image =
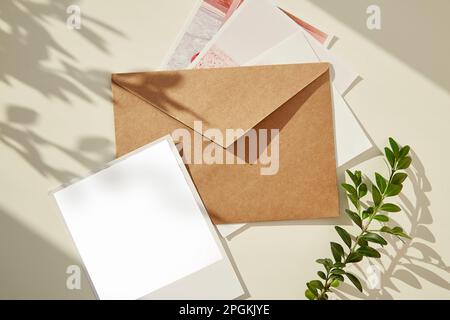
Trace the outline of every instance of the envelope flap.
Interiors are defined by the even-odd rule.
[[[311,63],[307,64],[299,64],[203,69],[113,74],[112,81],[123,88],[139,97],[168,115],[183,123],[214,142],[214,135],[209,129],[218,129],[226,137],[226,129],[243,129],[244,133],[234,136],[232,141],[224,141],[216,142],[225,148],[231,144],[329,69],[328,63]],[[194,126],[194,121],[202,121],[202,132],[198,132]]]

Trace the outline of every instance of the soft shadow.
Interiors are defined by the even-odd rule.
[[[225,239],[221,237],[219,237],[220,240],[222,244],[224,250],[229,259],[229,260],[240,283],[244,292],[244,294],[236,298],[235,300],[242,300],[251,298],[250,292],[248,289],[242,276],[231,252]]]
[[[79,260],[70,257],[50,243],[25,226],[14,219],[13,214],[0,207],[0,281],[2,288],[0,292],[0,299],[96,299],[86,274],[83,269]],[[79,265],[81,270],[81,290],[69,290],[66,286],[67,277],[66,270],[69,265]]]
[[[169,93],[171,89],[174,89],[184,81],[183,75],[175,72],[158,71],[160,72],[148,72],[130,73],[122,74],[120,73],[112,75],[112,81],[118,86],[125,90],[130,94],[135,95],[149,104],[149,107],[154,107],[179,121],[183,124],[185,124],[177,118],[177,111],[183,111],[183,113],[189,114],[198,121],[202,121],[206,126],[209,122],[199,113],[178,101],[171,98]],[[118,103],[118,100],[113,98],[114,105]]]
[[[309,0],[313,5],[322,9],[359,33],[367,39],[385,50],[447,91],[450,91],[450,77],[448,77],[450,49],[447,39],[449,26],[448,19],[448,13],[450,9],[450,1],[437,1],[432,5],[429,1],[417,0],[377,0],[337,1],[327,0],[313,1]],[[366,21],[369,15],[366,13],[367,7],[374,4],[378,5],[381,10],[381,30],[369,30],[366,26]]]
[[[334,46],[339,39],[340,38],[335,35],[332,35],[332,37],[329,41],[327,48],[330,49]]]
[[[418,156],[412,151],[412,167],[407,171],[413,186],[415,198],[415,202],[411,202],[406,196],[400,194],[401,214],[407,216],[411,226],[409,230],[404,230],[413,238],[403,243],[396,238],[385,236],[390,245],[394,248],[393,254],[384,250],[382,255],[389,257],[383,264],[380,260],[372,259],[371,263],[379,268],[381,275],[380,289],[371,289],[362,281],[364,288],[364,293],[360,293],[353,287],[347,284],[343,284],[335,292],[338,297],[344,299],[360,298],[367,299],[393,299],[392,293],[400,291],[395,283],[400,281],[415,289],[422,288],[422,282],[428,282],[450,291],[450,282],[433,271],[438,270],[449,273],[450,269],[441,256],[433,247],[435,239],[429,228],[433,223],[433,218],[429,210],[430,202],[426,194],[431,191],[430,182],[426,177],[424,168]],[[390,214],[391,220],[395,226],[395,214]],[[360,274],[366,274],[359,266],[358,270]],[[420,252],[421,257],[417,258],[416,252]]]
[[[342,95],[344,97],[346,96],[348,92],[349,92],[355,88],[359,83],[363,81],[363,78],[362,77],[358,75],[357,77],[345,91]]]
[[[92,101],[90,93],[105,99],[110,99],[108,82],[109,78],[109,71],[96,69],[88,70],[76,67],[78,62],[71,52],[61,46],[49,30],[51,21],[59,21],[64,28],[69,15],[66,11],[69,6],[78,2],[70,0],[48,1],[39,3],[21,0],[13,1],[0,1],[0,53],[2,62],[0,69],[0,81],[8,85],[12,85],[12,81],[18,81],[37,91],[48,98],[57,98],[70,103],[70,94],[86,101]],[[122,32],[82,12],[82,24],[79,30],[68,30],[68,32],[77,32],[87,43],[105,54],[110,54],[107,44],[105,39],[94,31],[94,28],[100,28],[111,34],[121,37],[126,37]],[[50,60],[57,62],[62,66],[62,70],[51,69],[45,65]],[[58,54],[62,58],[57,58]]]
[[[112,142],[104,138],[94,137],[83,137],[79,142],[79,150],[72,150],[55,142],[45,138],[33,130],[33,125],[37,123],[39,116],[37,112],[29,108],[15,105],[6,106],[6,122],[0,121],[0,142],[20,156],[24,160],[33,168],[43,176],[53,178],[62,183],[66,182],[77,177],[77,174],[68,170],[57,168],[44,158],[39,148],[53,148],[90,170],[105,162],[113,159],[114,155]],[[90,153],[89,157],[83,153]]]

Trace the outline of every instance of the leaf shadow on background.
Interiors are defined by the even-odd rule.
[[[13,217],[15,213],[7,211],[4,207],[0,207],[0,280],[1,286],[0,299],[34,299],[38,297],[42,299],[95,299],[95,294],[91,286],[86,273],[80,263],[79,257],[71,257]],[[79,265],[81,273],[81,289],[69,290],[66,285],[69,274],[66,274],[67,267],[71,265]]]
[[[82,62],[67,48],[60,44],[59,40],[70,33],[76,33],[79,38],[75,44],[82,47],[86,52],[95,51],[105,56],[113,55],[105,37],[111,35],[117,38],[128,39],[127,35],[114,27],[85,12],[81,5],[81,29],[71,30],[66,27],[66,22],[70,14],[66,11],[69,6],[77,4],[78,0],[61,0],[57,1],[43,0],[39,2],[20,0],[0,1],[0,55],[2,61],[0,65],[0,84],[13,88],[21,84],[43,95],[47,101],[55,99],[62,100],[62,106],[74,105],[74,100],[79,99],[94,104],[97,98],[111,104],[111,74],[113,70],[98,68],[81,68]],[[99,137],[80,137],[78,148],[71,149],[55,142],[56,138],[40,136],[37,130],[32,129],[40,116],[49,116],[39,113],[39,105],[25,106],[9,104],[5,108],[7,115],[6,121],[0,121],[0,128],[2,135],[0,142],[19,155],[33,168],[45,177],[51,177],[63,183],[73,179],[77,175],[68,168],[57,168],[48,161],[44,160],[44,147],[55,148],[90,170],[96,168],[113,159],[113,153],[108,150],[114,146],[109,140]],[[159,100],[179,109],[185,107],[170,100],[165,90],[178,83],[167,83],[166,87],[150,87]],[[14,117],[14,113],[18,113],[18,117]],[[93,161],[93,156],[99,160]],[[83,130],[80,124],[80,133]],[[89,142],[83,141],[90,138]]]
[[[73,150],[43,137],[33,129],[33,125],[37,122],[39,115],[35,110],[21,106],[13,105],[6,106],[6,122],[0,121],[0,142],[17,154],[32,167],[43,176],[55,179],[61,183],[67,182],[72,179],[78,177],[75,173],[65,169],[58,169],[43,157],[41,148],[49,148],[57,150],[84,167],[90,170],[99,166],[104,163],[113,159],[114,155],[112,151],[112,142],[107,139],[98,137],[83,137],[79,140],[77,149]]]
[[[380,280],[373,278],[377,275],[369,275],[366,280],[361,276],[360,277],[365,292],[361,293],[348,283],[342,283],[334,292],[339,299],[352,299],[356,298],[367,299],[393,299],[391,292],[401,292],[396,285],[397,281],[419,290],[424,282],[428,282],[450,291],[449,277],[446,279],[432,270],[439,270],[439,274],[446,273],[450,276],[450,269],[441,256],[432,246],[436,241],[429,228],[434,222],[429,208],[430,202],[426,194],[431,191],[430,181],[426,177],[424,167],[416,154],[411,150],[411,155],[413,159],[412,166],[408,170],[408,178],[412,183],[416,202],[411,202],[404,194],[399,195],[399,203],[402,208],[401,214],[407,216],[410,224],[410,229],[405,228],[406,232],[411,236],[412,240],[406,240],[404,244],[396,238],[383,235],[388,242],[394,249],[389,251],[381,249],[381,254],[388,257],[386,263],[376,259],[371,259],[371,264],[380,270]],[[379,283],[379,288],[370,289],[365,280],[371,283],[371,278]],[[361,266],[355,265],[355,269],[362,275],[366,274]],[[400,225],[395,220],[395,214],[391,214],[390,218],[394,225]],[[417,257],[417,251],[421,257]]]
[[[123,95],[133,95],[145,102],[150,106],[156,108],[172,117],[180,111],[189,115],[207,125],[209,124],[208,120],[204,118],[201,114],[194,109],[183,103],[179,99],[171,97],[170,91],[181,85],[186,81],[184,74],[173,72],[163,73],[165,72],[140,72],[136,73],[132,73],[117,73],[112,75],[112,81],[119,91],[118,96]],[[123,107],[130,107],[130,103],[127,99]],[[114,104],[118,104],[121,99],[113,99]],[[188,85],[192,86],[192,82]],[[182,127],[185,124],[181,123]]]
[[[69,15],[66,11],[69,6],[77,2],[70,0],[38,2],[19,0],[0,2],[0,53],[2,61],[0,69],[0,81],[8,85],[12,85],[13,81],[17,81],[37,91],[48,98],[56,97],[70,104],[70,94],[86,101],[92,102],[91,94],[106,99],[111,99],[108,85],[110,71],[97,69],[81,69],[77,67],[77,58],[59,44],[57,39],[53,37],[49,29],[55,21],[64,25]],[[126,37],[123,33],[111,26],[82,12],[82,29],[74,30],[66,29],[70,32],[77,32],[88,44],[106,55],[110,53],[105,39],[93,30],[99,28],[106,32],[122,38]],[[59,62],[61,69],[52,69],[45,64],[50,60]],[[86,50],[90,50],[87,45]]]

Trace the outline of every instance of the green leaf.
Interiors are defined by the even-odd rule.
[[[317,287],[313,285],[313,281],[311,281],[306,283],[308,289],[316,296],[318,296],[318,287]]]
[[[363,257],[360,253],[356,252],[352,252],[347,256],[346,261],[348,263],[355,263],[360,262],[363,258]]]
[[[317,297],[316,296],[311,290],[307,289],[305,292],[305,297],[309,300],[313,300]]]
[[[389,143],[394,154],[397,159],[399,156],[399,148],[398,144],[393,138],[389,138]]]
[[[345,210],[345,211],[352,221],[358,226],[362,229],[362,221],[360,217],[357,213],[352,211],[348,209]]]
[[[358,244],[361,246],[368,246],[368,242],[366,240],[359,238],[358,240]]]
[[[359,247],[356,252],[364,256],[369,257],[375,258],[379,258],[381,257],[380,253],[376,250],[370,247]]]
[[[379,235],[374,233],[369,233],[371,232],[364,234],[361,238],[369,242],[372,242],[377,243],[384,246],[385,245],[387,245],[387,241]]]
[[[402,232],[402,233],[397,234],[397,236],[409,239],[411,239],[411,237],[405,233]]]
[[[388,161],[392,169],[393,167],[394,169],[395,161],[395,157],[393,153],[389,148],[385,148],[384,151],[385,149],[385,154]]]
[[[355,186],[359,186],[360,182],[360,179],[358,179],[357,175],[356,175],[349,170],[346,170],[346,172],[349,176],[353,182]]]
[[[360,198],[364,197],[367,193],[368,189],[367,190],[367,185],[364,183],[363,183],[359,186],[358,191],[358,197]]]
[[[326,280],[326,276],[324,272],[322,271],[318,271],[317,273],[320,278],[324,280]]]
[[[374,219],[381,222],[387,222],[389,221],[389,217],[385,215],[380,214],[373,217],[373,219]]]
[[[347,278],[351,281],[356,288],[361,292],[363,291],[362,286],[358,278],[352,274],[350,273],[346,273]]]
[[[333,267],[338,268],[344,268],[345,266],[345,264],[341,262],[338,262],[334,263]]]
[[[401,191],[403,187],[402,185],[391,184],[390,183],[385,192],[385,196],[388,197],[390,197],[398,195]]]
[[[313,288],[320,289],[321,291],[324,287],[321,281],[317,280],[313,280],[309,282],[309,285]]]
[[[402,184],[407,177],[408,175],[406,173],[400,172],[398,173],[397,173],[392,177],[391,182],[393,184],[399,185]]]
[[[357,195],[357,192],[355,188],[349,184],[343,183],[341,185],[348,193],[353,195]]]
[[[355,170],[355,172],[354,173],[357,179],[358,183],[358,185],[361,184],[362,180],[362,174],[360,170]]]
[[[407,156],[403,158],[398,162],[397,167],[398,170],[402,170],[406,169],[411,165],[412,159],[411,157]]]
[[[309,281],[306,285],[307,285],[307,287],[311,293],[315,296],[318,296],[318,293],[317,288],[312,287]]]
[[[390,203],[386,203],[382,205],[380,209],[383,211],[390,212],[397,212],[401,211],[401,208],[398,206],[394,204]]]
[[[333,256],[336,262],[341,262],[341,260],[344,254],[344,251],[341,245],[337,243],[333,242],[331,242],[330,245]]]
[[[359,204],[359,202],[358,198],[356,194],[347,194],[347,197],[351,200],[352,204],[356,207],[354,208],[358,208]]]
[[[368,208],[362,212],[362,218],[363,220],[367,218],[371,215],[373,214],[373,207],[370,207]]]
[[[346,274],[344,273],[346,272],[341,269],[335,269],[332,271],[331,272],[333,275],[338,274],[343,275],[341,274]]]
[[[381,202],[382,199],[381,194],[378,188],[374,185],[372,185],[372,196],[374,203],[375,206],[378,206]]]
[[[348,247],[351,248],[351,244],[352,242],[350,234],[344,229],[338,226],[335,226],[335,229],[341,238]]]
[[[397,236],[406,238],[411,239],[403,230],[401,227],[394,227],[392,230],[393,234]]]
[[[375,173],[376,183],[381,193],[383,193],[385,191],[387,183],[386,184],[386,179],[378,173]]]
[[[344,282],[344,280],[345,280],[343,276],[338,274],[334,274],[329,278],[332,279],[334,282],[334,280],[338,280],[342,282]]]
[[[410,146],[407,145],[407,146],[402,147],[399,153],[399,157],[402,158],[408,155],[410,151]]]
[[[335,288],[339,287],[339,286],[341,282],[339,280],[335,279],[331,284],[331,286]]]
[[[327,258],[325,259],[317,259],[316,262],[325,266],[327,266],[331,268],[333,264],[333,261],[331,259]]]
[[[378,231],[391,234],[394,234],[392,229],[390,227],[384,226]]]

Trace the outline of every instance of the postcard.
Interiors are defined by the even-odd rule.
[[[357,73],[346,63],[336,56],[307,31],[300,27],[281,10],[275,6],[271,0],[246,0],[236,11],[191,64],[188,68],[205,68],[222,67],[243,65],[263,52],[268,50],[299,31],[304,31],[308,41],[315,53],[323,61],[327,61],[332,64],[333,82],[340,93],[345,94],[358,77]]]
[[[239,7],[243,0],[204,0],[199,2],[187,19],[185,26],[176,39],[160,68],[162,70],[170,70],[183,69],[187,67],[191,64],[206,45],[220,29],[227,20]],[[309,32],[316,41],[325,47],[329,45],[334,36],[326,33],[285,10],[282,11],[302,28]]]
[[[112,162],[98,172],[54,192],[53,195],[80,255],[98,298],[103,299],[146,299],[153,293],[163,291],[166,298],[179,299],[189,299],[198,298],[207,299],[211,296],[224,299],[235,298],[243,293],[242,288],[210,220],[171,138],[169,136],[156,141]],[[180,291],[176,284],[180,281],[191,284]],[[216,282],[211,282],[211,273],[216,276]],[[194,280],[182,280],[194,274]],[[209,280],[209,290],[202,282]],[[206,280],[201,276],[204,269]]]

